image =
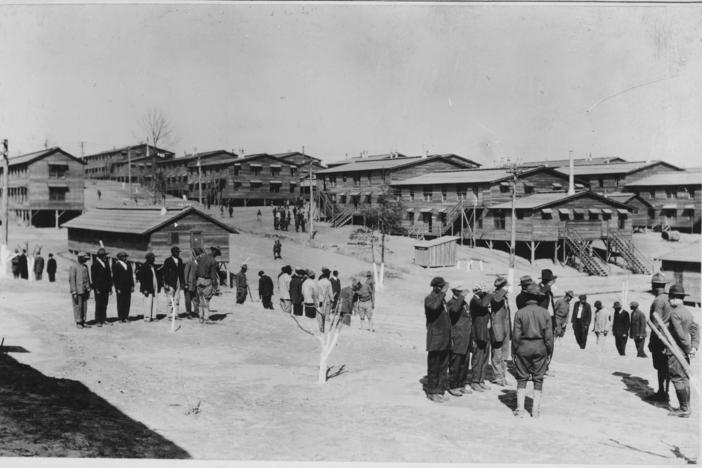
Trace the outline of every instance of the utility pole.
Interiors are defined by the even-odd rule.
[[[129,197],[131,200],[132,192],[132,186],[131,165],[131,146],[128,146],[127,150],[128,168],[128,183]]]
[[[512,193],[511,216],[511,237],[509,257],[508,279],[507,277],[510,292],[512,292],[515,275],[515,265],[516,257],[515,253],[516,243],[516,195],[518,175],[517,169],[517,165],[513,163],[510,168],[510,172],[512,173]]]
[[[3,170],[2,175],[2,236],[0,240],[0,276],[7,274],[7,260],[9,257],[9,174],[9,166],[8,139],[2,140],[2,166]]]
[[[309,178],[309,225],[310,239],[313,239],[314,231],[313,208],[313,198],[312,175],[312,165],[310,160],[309,163],[308,170]],[[303,150],[304,152],[304,145]]]
[[[85,142],[83,141],[80,142],[81,150],[81,158],[84,158],[85,154],[84,145],[85,147]]]
[[[199,154],[197,157],[198,179],[198,199],[201,206],[203,202],[202,197],[202,180],[201,175],[202,177],[201,166],[201,160]]]

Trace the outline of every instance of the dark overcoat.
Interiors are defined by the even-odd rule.
[[[474,295],[471,300],[469,306],[472,323],[472,336],[475,342],[489,342],[490,338],[488,329],[490,320],[490,309],[491,295],[487,293],[483,293],[480,297]]]
[[[458,298],[452,297],[447,303],[446,307],[448,311],[451,323],[451,349],[454,354],[466,354],[470,348],[471,340],[471,334],[472,322],[467,310],[467,305],[463,296]]]
[[[613,315],[612,330],[614,336],[628,336],[630,327],[630,319],[629,312],[625,310],[619,310],[617,313],[616,309]]]
[[[427,329],[426,348],[427,352],[436,351],[444,351],[449,349],[450,343],[451,321],[444,302],[445,293],[441,292],[437,293],[432,291],[425,299],[424,303]]]

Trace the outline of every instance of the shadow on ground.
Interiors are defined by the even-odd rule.
[[[626,387],[626,390],[633,393],[643,401],[653,406],[661,408],[668,409],[669,407],[668,402],[652,401],[646,398],[654,394],[655,390],[649,386],[649,382],[646,379],[623,372],[614,372],[613,375],[621,378]]]
[[[187,452],[139,422],[130,418],[81,383],[73,380],[51,378],[5,354],[0,355],[0,456],[82,457],[143,458],[191,458]]]

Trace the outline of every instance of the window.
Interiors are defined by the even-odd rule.
[[[603,178],[599,178],[597,181],[599,187],[602,188],[604,187],[604,180]]]
[[[415,218],[414,214],[415,215],[413,211],[409,211],[408,214],[408,219],[411,224],[414,224]]]
[[[650,190],[649,193],[649,199],[653,199],[652,200],[656,198],[656,191],[654,190]]]
[[[393,192],[395,201],[400,201],[402,192],[401,189],[393,189]]]
[[[262,183],[260,182],[250,182],[250,190],[253,191],[259,191],[262,185]]]
[[[423,197],[424,201],[432,201],[432,193],[431,188],[424,188],[423,191]]]
[[[168,235],[169,240],[168,241],[170,245],[175,245],[179,243],[179,232],[169,232]]]
[[[291,177],[296,175],[297,169],[296,167],[290,167],[290,175]]]
[[[290,183],[289,191],[290,193],[294,193],[295,191],[296,185],[294,183]]]
[[[525,183],[524,186],[524,193],[527,194],[533,194],[535,189],[534,190],[534,185],[533,185],[529,183]]]
[[[367,179],[368,183],[371,183],[372,179],[372,171],[369,171],[367,174]]]
[[[68,188],[64,187],[49,187],[49,200],[56,201],[65,201]]]
[[[272,177],[273,176],[277,176],[280,174],[281,170],[281,168],[277,167],[270,167]]]
[[[447,191],[446,187],[442,187],[441,192],[441,201],[443,202],[447,201]]]
[[[414,201],[415,199],[415,193],[414,188],[411,187],[409,190],[409,195],[410,201]]]
[[[504,182],[500,183],[500,192],[503,193],[509,193],[510,191],[510,184],[507,182]]]
[[[203,246],[203,242],[202,231],[191,231],[190,234],[190,245],[191,249],[198,248],[202,248]]]
[[[347,177],[344,173],[344,175],[342,175],[342,182],[347,182]]]
[[[580,210],[581,209],[576,209],[574,212],[574,220],[584,220],[585,216],[584,215],[584,211]]]
[[[372,203],[371,194],[369,193],[364,196],[364,203],[370,204]]]
[[[619,187],[621,180],[621,176],[615,176],[615,186],[618,187]]]
[[[361,176],[359,175],[354,175],[353,178],[353,185],[356,186],[360,186],[361,178]]]
[[[695,197],[695,189],[694,187],[690,187],[689,189],[688,187],[689,198],[694,199]]]
[[[241,188],[242,184],[240,181],[234,181],[234,188],[235,190],[239,190]]]
[[[275,193],[279,193],[281,184],[279,183],[275,183],[271,182],[269,185],[269,191]]]
[[[673,190],[666,190],[666,198],[669,199],[676,199],[677,197],[677,192]]]
[[[251,167],[252,175],[256,176],[260,175],[261,171],[261,167],[255,166],[253,166]]]
[[[457,186],[456,192],[458,201],[459,200],[466,200],[466,187],[464,186]]]
[[[68,171],[68,165],[59,165],[49,164],[49,178],[61,179],[65,178]]]
[[[335,175],[331,175],[329,178],[329,182],[331,188],[336,187],[336,177]]]
[[[625,229],[626,223],[626,216],[624,215],[619,215],[618,218],[618,228],[621,230]]]
[[[516,216],[518,220],[520,220],[524,219],[524,211],[522,210],[516,210]]]
[[[689,191],[685,188],[682,189],[682,190],[678,192],[677,197],[677,198],[682,199],[690,199],[690,195]]]
[[[504,230],[506,225],[505,214],[506,213],[502,210],[497,210],[496,212],[495,210],[494,221],[494,228],[497,229]]]
[[[346,204],[347,200],[347,196],[345,195],[340,195],[339,200],[341,204]]]

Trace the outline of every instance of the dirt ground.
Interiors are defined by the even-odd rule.
[[[585,350],[578,349],[571,331],[556,344],[552,376],[545,381],[541,419],[514,419],[515,381],[510,375],[507,387],[492,386],[488,392],[461,396],[441,405],[426,400],[419,382],[426,372],[425,327],[422,300],[434,275],[471,286],[478,281],[491,284],[497,274],[506,274],[506,253],[459,246],[460,268],[422,269],[412,264],[412,240],[390,237],[387,256],[389,278],[378,298],[374,334],[360,329],[357,317],[345,328],[329,362],[340,374],[321,386],[316,383],[319,343],[279,310],[265,310],[256,302],[237,305],[229,288],[212,302],[218,318],[211,326],[183,319],[174,333],[165,319],[150,324],[139,321],[81,330],[74,326],[66,277],[69,259],[59,256],[59,275],[55,284],[0,279],[0,333],[8,347],[21,347],[28,352],[11,352],[3,362],[17,371],[21,362],[42,375],[36,379],[68,379],[85,387],[85,394],[109,404],[115,432],[142,434],[141,443],[124,442],[125,449],[111,455],[100,446],[111,443],[109,431],[94,433],[99,424],[76,424],[74,418],[106,418],[100,411],[65,411],[71,400],[22,399],[0,406],[0,425],[13,424],[14,431],[0,431],[0,455],[161,457],[240,460],[519,463],[680,464],[699,459],[699,399],[694,396],[692,419],[667,418],[667,409],[641,400],[656,384],[650,359],[636,358],[633,343],[629,341],[626,358],[617,355],[612,337],[597,345],[592,334]],[[256,208],[237,209],[232,223],[240,229],[234,258],[248,259],[250,284],[256,294],[256,273],[263,269],[274,278],[285,263],[318,271],[323,266],[340,269],[343,284],[369,268],[370,254],[366,248],[346,244],[351,227],[335,230],[321,225],[312,244],[307,234],[283,233],[283,260],[273,261],[270,210],[264,209],[264,223],[256,222]],[[535,266],[520,258],[516,274],[538,277],[541,268],[553,268],[560,292],[572,289],[608,306],[620,298],[623,281],[629,281],[628,300],[638,300],[646,311],[652,299],[646,291],[649,278],[621,273],[597,279],[540,259]],[[13,241],[41,242],[45,253],[66,251],[64,230],[13,230]],[[67,447],[58,436],[36,428],[61,419],[66,427],[62,437],[89,441]],[[27,391],[35,384],[19,385],[5,373],[0,378],[0,392]],[[43,410],[30,420],[22,417],[22,404]],[[141,314],[140,297],[133,295],[132,316]],[[301,326],[313,330],[313,320],[302,318]],[[116,317],[115,303],[111,300],[107,316]],[[55,419],[47,405],[67,416]],[[466,271],[466,260],[473,259],[472,270]],[[672,406],[678,406],[671,388]],[[87,440],[81,431],[93,434]]]

